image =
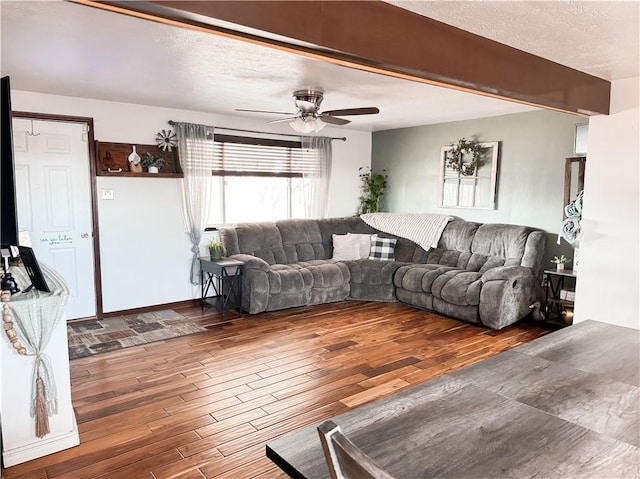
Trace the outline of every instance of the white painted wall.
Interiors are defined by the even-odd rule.
[[[115,200],[98,200],[104,312],[109,312],[179,301],[199,297],[199,289],[188,282],[190,262],[190,242],[184,232],[179,193],[179,179],[97,177],[98,195],[103,188],[114,189]],[[94,119],[95,139],[99,141],[125,143],[152,144],[158,130],[169,128],[168,120],[183,121],[225,127],[285,133],[292,133],[286,124],[269,125],[265,122],[234,117],[198,112],[19,91],[12,91],[12,105],[14,110],[21,111],[90,117]],[[326,127],[322,134],[328,136],[347,137],[347,142],[333,141],[333,163],[330,193],[329,215],[334,217],[352,215],[356,211],[359,186],[358,167],[371,165],[371,133]]]
[[[585,179],[585,195],[582,220],[584,235],[580,243],[580,265],[576,296],[575,323],[589,319],[640,329],[640,283],[639,278],[640,258],[639,254],[640,242],[639,230],[640,182],[640,116],[639,105],[640,77],[612,82],[611,103],[611,114],[607,116],[602,115],[591,118],[589,127],[587,173]]]

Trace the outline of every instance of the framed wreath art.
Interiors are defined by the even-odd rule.
[[[463,137],[456,143],[449,144],[451,148],[446,153],[446,165],[463,176],[471,176],[475,174],[476,170],[482,163],[481,157],[483,148],[480,142],[472,141],[468,141]]]
[[[457,208],[494,209],[497,183],[497,173],[499,142],[480,142],[463,138],[457,141],[441,148],[439,206],[443,208]]]

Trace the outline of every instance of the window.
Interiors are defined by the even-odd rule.
[[[217,224],[229,224],[241,222],[270,221],[288,218],[303,218],[307,216],[309,196],[309,176],[318,173],[320,166],[320,159],[316,150],[303,150],[300,142],[215,134],[211,152],[207,152],[207,157],[213,157],[212,175],[213,193],[208,223],[212,225]]]
[[[499,142],[485,142],[479,144],[483,148],[482,161],[472,174],[466,175],[460,173],[447,165],[446,158],[447,152],[453,148],[452,146],[441,147],[440,181],[439,204],[440,208],[462,208],[485,209],[495,209],[495,198]]]

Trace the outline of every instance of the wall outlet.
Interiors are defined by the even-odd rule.
[[[112,189],[102,189],[101,192],[101,198],[104,200],[113,200],[114,198],[114,190]]]

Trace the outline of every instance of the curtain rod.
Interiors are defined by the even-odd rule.
[[[250,133],[264,134],[285,136],[296,137],[300,138],[305,135],[300,135],[281,133],[265,132],[261,131],[251,130],[232,128],[223,127],[207,126],[214,129],[219,129],[231,131],[245,132]],[[332,140],[346,141],[348,139],[345,137],[328,137]],[[170,119],[167,123],[173,126],[176,122]]]

